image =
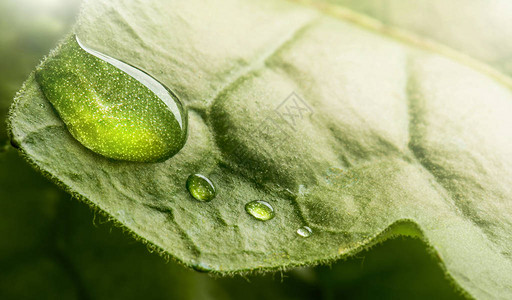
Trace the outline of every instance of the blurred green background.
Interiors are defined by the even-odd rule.
[[[30,167],[8,143],[5,125],[6,114],[15,94],[31,71],[71,28],[79,9],[80,0],[0,0],[0,111],[1,115],[0,142],[4,146],[0,159],[0,299],[247,299],[433,299],[456,299],[461,297],[444,275],[440,266],[420,240],[402,238],[391,240],[355,256],[328,266],[298,269],[287,272],[257,276],[218,278],[186,269],[155,254],[100,216],[96,215],[84,204],[64,193]]]

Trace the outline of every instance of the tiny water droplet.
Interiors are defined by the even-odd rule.
[[[45,105],[42,103],[38,105],[42,108],[45,108]]]
[[[200,174],[193,174],[188,177],[186,182],[186,186],[191,196],[200,201],[207,202],[212,200],[216,195],[216,191],[214,186],[212,182],[206,177]]]
[[[176,154],[184,145],[187,135],[187,119],[186,112],[175,94],[152,76],[128,64],[86,47],[75,36],[69,38],[54,56],[49,57],[36,71],[35,77],[45,96],[55,109],[73,137],[90,150],[112,159],[140,162],[155,162],[162,161]]]
[[[203,262],[199,262],[195,260],[192,260],[192,264],[191,267],[196,271],[202,273],[208,273],[212,271],[212,267],[208,264]]]
[[[246,212],[258,220],[265,221],[272,219],[275,215],[273,207],[268,203],[264,201],[258,200],[254,201],[253,201],[246,204],[245,207]]]
[[[296,232],[298,235],[303,237],[306,238],[312,235],[312,230],[311,228],[307,226],[302,226],[304,227],[298,228]]]

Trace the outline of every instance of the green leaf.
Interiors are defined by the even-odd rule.
[[[35,166],[72,193],[112,216],[142,240],[193,268],[224,274],[259,269],[277,269],[324,262],[352,254],[396,234],[422,236],[443,263],[449,277],[476,298],[508,298],[512,293],[511,224],[512,144],[510,137],[512,102],[510,79],[460,54],[402,32],[384,31],[357,15],[328,6],[301,5],[283,1],[192,1],[171,3],[156,0],[151,2],[88,2],[74,31],[90,47],[143,69],[176,92],[189,110],[189,139],[180,153],[163,163],[145,164],[111,161],[89,151],[73,139],[42,94],[31,75],[11,109],[11,138]],[[216,185],[217,197],[205,204],[192,199],[184,186],[188,176],[194,173],[206,174]],[[276,215],[271,221],[259,222],[244,212],[245,203],[258,199],[272,204]],[[314,232],[308,239],[297,236],[296,229],[308,225]]]

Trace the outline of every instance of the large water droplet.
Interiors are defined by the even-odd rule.
[[[128,64],[86,47],[76,37],[72,37],[61,46],[56,55],[50,57],[36,72],[36,79],[46,97],[55,109],[73,136],[86,147],[99,154],[115,159],[142,162],[151,162],[162,161],[176,154],[184,145],[187,135],[187,118],[186,113],[176,95],[157,80],[146,73]]]
[[[188,177],[186,182],[186,186],[191,196],[200,201],[205,201],[203,202],[211,201],[216,195],[216,191],[214,186],[212,182],[206,177],[200,174],[193,174]]]
[[[307,226],[304,226],[298,229],[297,229],[296,233],[300,236],[307,238],[307,237],[311,236],[312,232],[312,230],[311,228]]]
[[[268,203],[264,201],[258,200],[257,201],[253,201],[246,204],[245,207],[246,212],[255,218],[262,221],[266,221],[271,219],[275,216],[273,207]]]

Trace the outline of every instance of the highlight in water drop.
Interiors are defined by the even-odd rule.
[[[298,229],[297,229],[296,233],[300,236],[307,238],[307,237],[311,236],[312,232],[312,230],[311,228],[307,226],[304,226]]]
[[[187,118],[185,110],[175,94],[152,76],[130,65],[85,46],[75,37],[71,37],[36,70],[35,78],[45,96],[55,109],[73,137],[87,148],[108,158],[139,162],[153,162],[162,161],[176,154],[184,145],[187,135]]]
[[[193,197],[197,200],[205,202],[211,201],[216,195],[216,191],[214,186],[212,182],[206,177],[200,174],[193,174],[188,177],[186,183],[186,187],[192,197]]]
[[[264,201],[258,200],[254,201],[253,201],[246,204],[245,207],[246,212],[258,220],[265,221],[272,219],[275,215],[273,207],[268,203]]]

